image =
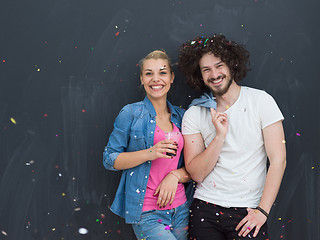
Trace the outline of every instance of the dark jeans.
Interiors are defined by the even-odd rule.
[[[241,229],[238,231],[234,230],[238,224],[247,214],[246,208],[226,208],[213,204],[202,201],[195,198],[190,208],[189,227],[189,234],[188,239],[195,240],[232,240],[245,239],[266,240],[268,239],[267,228],[266,222],[261,228],[257,236],[253,239],[253,235],[255,228],[245,237],[239,237],[238,234]]]

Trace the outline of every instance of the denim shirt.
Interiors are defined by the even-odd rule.
[[[156,125],[156,112],[152,104],[146,96],[143,101],[138,102],[124,106],[120,112],[114,123],[114,128],[109,138],[109,142],[105,148],[103,155],[103,163],[105,168],[109,170],[116,170],[113,166],[116,159],[121,152],[133,152],[149,148],[153,146],[154,138],[154,133]],[[123,170],[119,185],[113,202],[111,206],[111,211],[125,219],[127,223],[138,223],[140,220],[150,170],[152,161],[147,161],[133,168]],[[181,131],[181,122],[185,110],[171,104],[167,101],[171,114],[171,120]],[[194,185],[191,181],[185,186],[187,199],[193,194]],[[178,169],[184,166],[183,154],[181,154],[178,165]]]

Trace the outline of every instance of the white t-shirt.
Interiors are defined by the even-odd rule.
[[[241,87],[240,94],[236,102],[224,112],[228,115],[229,128],[217,164],[211,172],[202,183],[198,183],[194,197],[201,200],[225,207],[249,207],[254,208],[258,206],[263,192],[266,174],[266,169],[267,155],[265,150],[262,129],[271,124],[284,119],[282,114],[273,98],[264,91],[246,87]],[[182,125],[182,131],[183,135],[201,133],[204,140],[206,149],[217,133],[213,124],[212,124],[210,111],[206,107],[192,106],[186,112],[183,118]]]

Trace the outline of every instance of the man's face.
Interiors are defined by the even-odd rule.
[[[210,88],[212,91],[214,96],[221,96],[225,94],[228,90],[233,80],[232,81],[230,70],[228,66],[223,62],[221,60],[219,57],[215,57],[213,53],[207,53],[202,56],[202,57],[199,62],[199,65],[203,80],[206,86]]]

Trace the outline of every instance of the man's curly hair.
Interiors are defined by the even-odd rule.
[[[198,37],[192,40],[188,41],[181,46],[179,50],[179,68],[184,74],[187,79],[188,84],[193,88],[204,90],[207,89],[203,81],[199,65],[199,61],[205,53],[212,53],[215,57],[219,57],[230,69],[232,79],[236,82],[240,82],[246,75],[249,70],[249,58],[250,54],[245,48],[245,47],[234,42],[226,39],[224,35],[220,34],[216,34],[211,37]]]

